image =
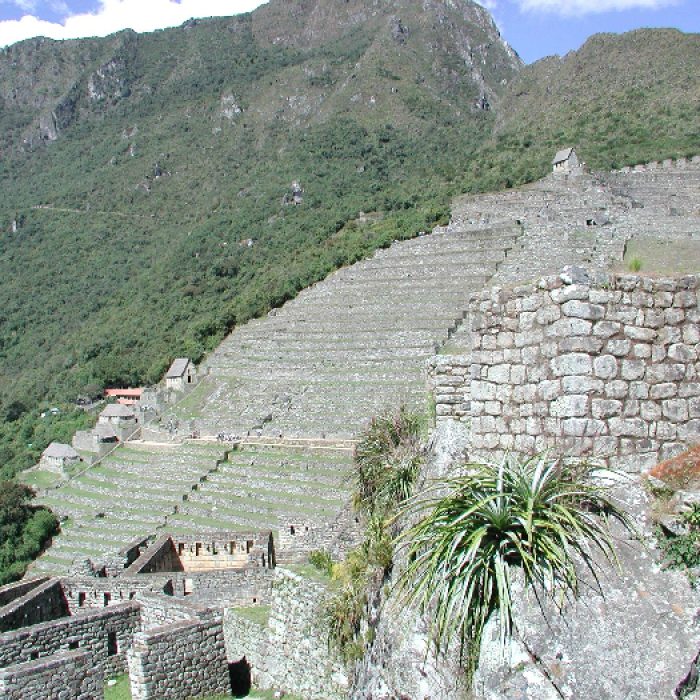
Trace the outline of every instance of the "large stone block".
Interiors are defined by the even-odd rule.
[[[614,355],[602,355],[594,359],[593,366],[593,372],[595,376],[601,379],[612,379],[616,377],[618,373],[618,362]]]
[[[604,320],[596,323],[593,328],[593,334],[598,337],[605,339],[609,338],[621,332],[622,328],[622,324],[618,322]]]
[[[568,353],[557,357],[551,360],[550,365],[555,376],[579,375],[590,375],[593,371],[593,362],[590,355],[583,353]]]
[[[612,417],[608,422],[610,434],[616,437],[623,437],[644,438],[648,436],[648,426],[646,422],[640,418],[622,418]]]
[[[500,384],[504,384],[510,382],[510,372],[511,366],[506,364],[503,364],[495,366],[489,367],[487,377],[488,381]]]
[[[603,319],[605,314],[605,309],[602,305],[592,304],[585,301],[575,300],[571,300],[562,304],[562,313],[566,316],[595,321]]]
[[[592,404],[592,414],[595,419],[605,419],[613,416],[617,416],[621,415],[623,407],[623,403],[618,400],[593,399]]]
[[[592,323],[586,320],[577,318],[562,318],[548,326],[545,332],[547,336],[557,338],[567,338],[573,336],[589,336],[591,333]]]
[[[608,341],[606,348],[607,353],[617,357],[626,357],[630,352],[632,345],[631,341],[626,339],[613,339]]]
[[[679,422],[687,421],[689,416],[688,409],[688,404],[686,399],[669,399],[662,402],[662,413],[665,418],[672,422],[678,423]]]
[[[627,359],[622,361],[621,374],[622,379],[630,381],[633,380],[638,380],[644,377],[646,369],[646,363],[640,360],[631,360]]]
[[[561,380],[562,391],[566,394],[593,394],[602,392],[605,386],[604,382],[600,379],[584,376],[573,375],[563,377]]]
[[[645,380],[651,384],[657,384],[671,382],[679,382],[685,377],[686,371],[686,366],[682,364],[666,364],[662,365],[654,365],[647,368]]]
[[[551,416],[558,417],[566,418],[587,416],[589,409],[589,397],[584,393],[579,395],[569,395],[561,396],[551,403]]]

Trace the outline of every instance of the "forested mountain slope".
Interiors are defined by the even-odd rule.
[[[334,268],[359,259],[374,249],[447,220],[451,195],[464,191],[503,187],[543,175],[554,148],[575,141],[584,160],[599,164],[695,153],[698,130],[698,36],[655,32],[592,39],[579,53],[525,67],[501,39],[488,13],[470,0],[384,3],[377,0],[274,0],[250,15],[185,23],[183,27],[142,35],[126,31],[105,39],[71,41],[29,40],[0,52],[0,301],[1,462],[7,475],[31,463],[46,442],[32,411],[44,400],[70,400],[108,385],[155,381],[175,355],[201,356],[235,326],[278,305]],[[609,78],[623,65],[635,98],[620,98],[620,86]],[[658,134],[650,115],[662,116],[659,104],[672,110],[663,118],[674,126]],[[596,92],[575,80],[600,74]],[[303,189],[300,203],[294,204],[292,181]],[[629,58],[655,51],[656,61]]]

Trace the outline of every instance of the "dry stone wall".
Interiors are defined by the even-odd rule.
[[[0,608],[0,632],[5,632],[29,625],[45,622],[63,617],[69,614],[68,606],[59,579],[52,579],[31,587],[20,586],[18,590],[27,592]]]
[[[202,617],[204,618],[178,622],[135,635],[132,647],[129,652],[129,670],[133,700],[158,700],[165,697],[176,700],[215,694],[223,694],[230,690],[221,616]]]
[[[328,591],[324,585],[283,569],[277,569],[273,590],[269,621],[266,627],[255,624],[232,611],[227,612],[224,623],[228,657],[234,661],[245,657],[250,665],[253,682],[262,689],[272,688],[299,695],[308,700],[340,700],[348,695],[348,680],[342,665],[328,650],[327,629],[322,617],[322,607]]]
[[[574,456],[592,456],[616,467],[638,472],[700,440],[700,389],[698,353],[700,345],[698,276],[688,276],[675,279],[654,279],[631,275],[612,276],[603,287],[576,282],[564,274],[508,291],[496,287],[475,296],[470,306],[471,355],[453,358],[445,357],[432,362],[431,371],[438,418],[450,417],[470,421],[473,455],[491,455],[509,450],[527,454],[547,449]]]
[[[102,668],[106,676],[113,676],[126,671],[126,652],[132,637],[141,627],[139,608],[137,603],[126,603],[96,611],[90,611],[76,616],[34,625],[0,635],[0,668],[36,661],[42,663],[44,658],[60,652],[72,650],[86,651],[92,656],[94,665]]]
[[[92,655],[84,652],[66,651],[60,652],[40,661],[25,663],[0,669],[0,696],[5,700],[76,700],[99,700],[103,699],[104,676],[100,666],[95,666]]]

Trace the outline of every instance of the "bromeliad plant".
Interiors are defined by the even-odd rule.
[[[402,406],[396,413],[383,415],[374,418],[355,450],[355,506],[366,515],[378,514],[383,517],[389,514],[402,502],[410,497],[421,465],[424,459],[424,449],[422,444],[424,429],[424,418]]]
[[[407,551],[407,567],[400,577],[395,591],[402,602],[416,603],[424,613],[429,610],[433,621],[433,639],[438,651],[444,650],[452,639],[460,639],[460,653],[467,651],[466,666],[468,673],[474,670],[483,629],[490,616],[497,611],[500,623],[501,641],[504,647],[513,630],[513,573],[521,570],[526,585],[561,604],[565,596],[576,596],[579,591],[581,566],[597,580],[593,551],[597,549],[607,561],[618,563],[607,521],[612,515],[631,529],[630,521],[611,498],[606,487],[595,483],[593,467],[581,465],[575,468],[541,454],[523,462],[507,454],[499,464],[468,464],[464,475],[440,483],[409,501],[400,516],[417,523],[403,532],[398,539],[399,545]]]

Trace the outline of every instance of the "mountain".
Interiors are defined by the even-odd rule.
[[[378,247],[446,221],[453,194],[517,184],[543,175],[554,148],[574,142],[590,164],[683,154],[697,150],[698,106],[697,35],[657,32],[594,38],[579,52],[526,67],[500,37],[487,11],[469,0],[273,0],[249,15],[188,22],[179,28],[141,35],[126,30],[108,38],[59,42],[36,38],[0,51],[0,380],[3,386],[0,409],[0,456],[6,476],[34,460],[46,439],[35,430],[39,404],[98,393],[103,385],[154,382],[176,355],[198,359],[236,325],[276,307],[335,268],[359,259]],[[654,134],[654,118],[667,108],[664,124],[686,114],[661,134]],[[635,99],[620,96],[623,85],[636,85]],[[610,139],[599,136],[614,123]]]
[[[491,162],[502,166],[516,159],[523,173],[544,172],[552,155],[561,145],[576,144],[585,161],[593,169],[610,169],[677,155],[692,155],[700,150],[700,34],[684,34],[674,29],[658,30],[642,29],[621,35],[601,34],[591,37],[579,50],[562,57],[549,57],[526,67],[507,86],[497,119],[494,144],[490,149]]]

